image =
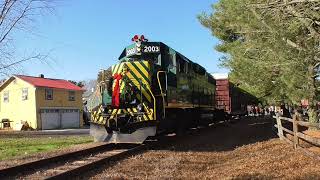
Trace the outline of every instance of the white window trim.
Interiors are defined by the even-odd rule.
[[[22,88],[22,101],[24,101],[28,100],[28,88]]]
[[[45,91],[45,100],[53,100],[53,89],[46,88]],[[48,98],[48,91],[51,91],[51,98]]]
[[[3,96],[3,102],[5,103],[9,103],[9,99],[10,95],[9,91],[4,91]]]
[[[76,92],[74,91],[68,91],[68,100],[71,101],[75,101],[76,99]],[[70,94],[73,93],[73,95]]]

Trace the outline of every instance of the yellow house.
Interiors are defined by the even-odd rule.
[[[83,123],[83,106],[82,99],[83,89],[66,80],[44,78],[44,76],[38,77],[15,75],[10,78],[0,86],[0,122],[9,120],[10,124],[10,127],[18,131],[21,127],[22,123],[27,122],[32,128],[40,130],[48,129],[75,128],[82,127]]]

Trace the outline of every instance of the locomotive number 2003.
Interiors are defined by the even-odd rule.
[[[149,53],[147,52],[151,53],[149,52],[154,53],[160,52],[160,47],[158,46],[144,46],[144,47],[143,51]]]
[[[132,49],[127,49],[126,54],[127,56],[133,54],[137,53],[136,52],[136,49],[134,48],[130,48]]]

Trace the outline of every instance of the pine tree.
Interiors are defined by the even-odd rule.
[[[213,35],[220,39],[221,43],[215,48],[219,51],[225,53],[225,57],[221,60],[223,65],[231,70],[231,80],[235,81],[244,89],[266,102],[271,103],[289,102],[298,105],[303,97],[309,100],[309,111],[310,121],[316,121],[315,116],[315,112],[317,96],[316,78],[319,72],[320,58],[320,13],[319,15],[320,4],[319,0],[277,0],[272,1],[266,0],[220,0],[220,2],[212,6],[214,12],[208,15],[204,13],[198,17],[202,25],[210,29]]]

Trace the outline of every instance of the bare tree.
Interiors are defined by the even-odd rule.
[[[48,54],[42,55],[44,54],[38,53],[32,54],[25,57],[18,57],[14,46],[16,38],[15,37],[15,33],[19,31],[23,31],[30,34],[32,33],[31,29],[37,18],[43,15],[48,13],[52,13],[54,9],[53,2],[55,0],[0,0],[0,19],[0,76],[8,76],[16,71],[18,66],[27,61],[37,60],[44,61],[48,56]]]

